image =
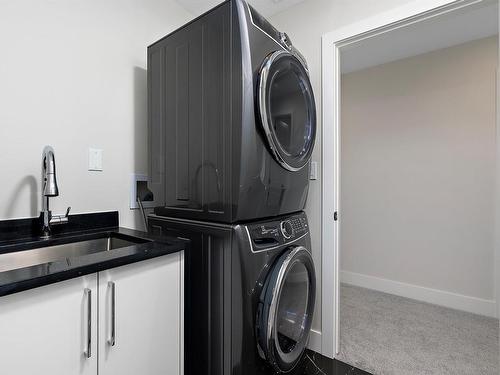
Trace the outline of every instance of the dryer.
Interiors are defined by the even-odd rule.
[[[148,93],[150,185],[155,197],[156,215],[228,223],[234,223],[298,212],[304,208],[308,191],[310,160],[315,141],[316,129],[316,106],[306,62],[285,33],[279,31],[243,0],[229,0],[148,47]]]
[[[186,273],[185,278],[185,356],[184,365],[186,374],[225,375],[269,375],[279,373],[303,374],[301,367],[304,351],[308,342],[313,317],[316,292],[316,275],[312,257],[308,223],[304,212],[268,220],[261,220],[245,224],[221,224],[154,216],[149,217],[150,229],[155,234],[166,234],[191,239],[191,250],[185,254]]]

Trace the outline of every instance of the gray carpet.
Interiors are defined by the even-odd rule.
[[[340,298],[341,353],[337,359],[377,375],[499,375],[499,324],[498,320],[425,303],[405,298],[353,286],[342,284]]]

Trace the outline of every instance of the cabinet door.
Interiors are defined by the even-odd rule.
[[[94,274],[18,293],[0,298],[0,374],[5,375],[30,375],[37,374],[68,375],[72,374],[85,375],[95,375],[97,371],[97,275]],[[86,354],[90,343],[90,357]],[[89,325],[89,310],[91,320]]]
[[[173,375],[182,374],[183,346],[183,253],[176,253],[105,271],[99,273],[99,319],[100,324],[99,339],[99,375],[105,375],[153,375],[166,374]]]

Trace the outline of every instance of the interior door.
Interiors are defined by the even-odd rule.
[[[307,345],[313,317],[316,289],[316,279],[314,266],[312,258],[308,250],[301,246],[288,248],[277,260],[270,271],[261,292],[256,321],[256,330],[259,352],[277,372],[287,372],[292,370],[299,361]]]
[[[303,168],[309,162],[314,146],[316,130],[316,111],[314,97],[307,70],[302,63],[291,53],[281,50],[273,53],[268,56],[261,67],[257,92],[258,100],[258,109],[262,126],[270,148],[275,158],[282,167],[290,171],[297,171]]]
[[[99,274],[99,375],[153,375],[164,374],[175,375],[182,374],[183,362],[183,253],[176,253],[104,271]]]
[[[4,375],[28,375],[39,374],[66,375],[70,374],[91,375],[97,374],[97,275],[93,274],[22,292],[0,298],[0,372]]]

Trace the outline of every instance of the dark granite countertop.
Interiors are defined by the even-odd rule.
[[[78,256],[69,256],[58,260],[0,272],[0,296],[6,295],[70,279],[116,267],[188,249],[189,245],[188,241],[170,237],[158,237],[147,233],[118,227],[118,212],[78,215],[71,216],[70,224],[64,229],[61,225],[50,239],[43,239],[38,236],[36,228],[36,219],[11,220],[0,222],[0,258],[3,254],[26,251],[37,248],[59,245],[107,237],[111,235],[119,239],[128,239],[132,238],[138,242],[126,247],[122,247],[107,251],[100,251]]]

